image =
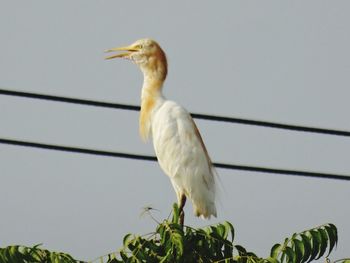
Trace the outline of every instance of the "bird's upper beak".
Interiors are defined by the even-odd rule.
[[[112,48],[104,51],[107,52],[123,51],[127,51],[127,52],[116,54],[109,56],[105,57],[105,59],[122,58],[128,58],[130,54],[133,54],[131,53],[139,50],[139,49],[135,47],[131,46],[128,46],[124,47],[120,47]]]

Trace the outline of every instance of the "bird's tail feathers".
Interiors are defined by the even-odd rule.
[[[211,216],[217,217],[217,213],[215,203],[213,202],[211,202],[209,203],[197,205],[194,205],[194,214],[199,217],[203,219],[210,219]]]

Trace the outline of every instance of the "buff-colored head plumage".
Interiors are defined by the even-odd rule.
[[[126,51],[126,52],[113,55],[106,57],[106,59],[119,58],[125,58],[131,60],[138,65],[144,74],[152,77],[159,80],[164,81],[167,75],[167,62],[166,55],[157,42],[151,39],[141,39],[128,46],[124,47],[113,48],[106,51],[106,52],[121,51]]]

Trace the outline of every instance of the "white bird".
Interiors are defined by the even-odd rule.
[[[162,92],[162,87],[167,75],[167,62],[166,55],[157,42],[150,39],[141,39],[128,46],[109,49],[105,52],[120,51],[125,51],[127,52],[111,55],[105,59],[120,58],[125,58],[130,60],[137,64],[143,73],[144,79],[141,96],[141,109],[139,122],[140,134],[145,141],[152,136],[155,152],[159,163],[163,171],[168,175],[175,190],[182,217],[182,225],[184,216],[183,209],[186,201],[186,197],[192,200],[194,215],[208,219],[212,215],[216,217],[217,213],[215,203],[215,180],[213,167],[209,156],[198,129],[188,111],[178,104],[165,98]]]

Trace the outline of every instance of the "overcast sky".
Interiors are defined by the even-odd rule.
[[[0,87],[8,89],[139,105],[142,75],[135,65],[125,60],[104,61],[103,49],[129,44],[137,39],[147,37],[156,39],[167,53],[169,65],[169,75],[164,88],[165,95],[193,112],[345,130],[350,130],[349,112],[350,56],[350,1],[344,1],[172,1],[97,1],[85,0],[67,1],[3,1],[0,10]],[[42,242],[47,249],[67,252],[77,259],[90,260],[118,249],[124,235],[130,232],[140,234],[152,232],[157,225],[148,217],[139,217],[143,207],[149,205],[158,209],[153,215],[160,220],[167,217],[176,198],[169,180],[162,172],[157,163],[50,151],[37,149],[0,145],[0,198],[1,202],[0,247],[16,244],[32,246]],[[237,243],[265,258],[273,245],[294,233],[328,222],[334,223],[339,229],[339,245],[332,259],[350,256],[350,231],[349,216],[350,182],[217,169],[221,184],[218,218],[206,221],[193,217],[190,202],[186,207],[186,224],[197,227],[228,220],[235,226]],[[0,95],[0,137],[38,142],[143,154],[153,154],[152,144],[143,144],[138,134],[138,112],[132,112],[11,97]],[[197,120],[200,131],[214,162],[336,173],[350,175],[350,138],[330,136]]]

